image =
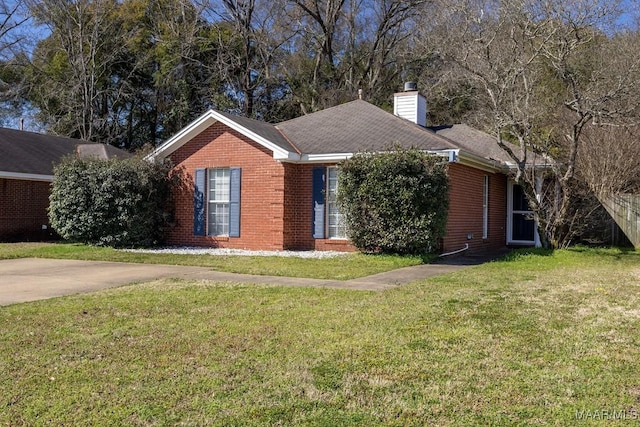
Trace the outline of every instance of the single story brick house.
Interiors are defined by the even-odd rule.
[[[170,158],[175,166],[175,171],[183,175],[184,187],[173,195],[174,217],[166,238],[169,244],[262,250],[329,250],[348,251],[354,249],[347,238],[334,197],[339,181],[338,163],[356,153],[383,151],[393,146],[416,147],[440,156],[447,162],[450,181],[450,204],[447,229],[440,249],[445,253],[468,247],[470,252],[495,250],[510,245],[536,245],[535,227],[522,191],[507,178],[511,160],[490,135],[463,125],[433,128],[426,127],[426,98],[412,87],[394,95],[394,115],[363,100],[357,100],[274,125],[213,110],[209,110],[151,153],[152,158]]]
[[[0,241],[24,241],[49,239],[55,235],[49,225],[47,211],[49,204],[50,187],[53,180],[53,167],[63,156],[74,154],[85,157],[89,156],[105,159],[117,156],[121,157],[129,155],[118,148],[102,144],[89,143],[74,139],[5,128],[0,128]]]

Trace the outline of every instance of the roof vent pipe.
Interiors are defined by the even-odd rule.
[[[417,91],[417,83],[410,81],[404,83],[404,90],[405,92],[412,91]]]

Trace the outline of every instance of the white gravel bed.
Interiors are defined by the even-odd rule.
[[[125,249],[122,251],[140,253],[175,254],[193,255],[232,256],[272,256],[287,257],[310,258],[318,259],[327,258],[331,258],[348,255],[349,253],[333,251],[289,251],[285,250],[281,251],[254,251],[239,249],[205,248],[201,247],[164,247],[153,249]]]

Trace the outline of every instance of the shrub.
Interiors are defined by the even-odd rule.
[[[368,153],[358,154],[341,163],[337,200],[346,222],[349,236],[356,247],[362,251],[405,254],[416,253],[428,253],[436,250],[440,239],[444,234],[447,220],[448,206],[448,177],[441,157],[433,156],[416,149],[403,150],[399,148],[387,153],[377,154]]]
[[[169,177],[170,164],[163,162],[150,162],[139,156],[121,160],[80,159],[71,156],[63,159],[54,169],[54,181],[50,197],[49,216],[53,228],[65,239],[92,244],[114,246],[147,246],[159,243],[162,238],[162,228],[165,203],[170,191],[171,181]]]

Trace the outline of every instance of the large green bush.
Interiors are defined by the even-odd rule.
[[[54,229],[65,239],[98,245],[119,246],[147,246],[159,243],[162,238],[162,225],[165,217],[164,210],[171,184],[169,176],[170,164],[163,162],[150,162],[139,156],[121,160],[80,159],[70,156],[63,159],[54,169],[54,180],[50,197],[49,218]]]
[[[337,200],[345,219],[350,239],[359,250],[366,252],[398,253],[403,254],[432,252],[437,249],[440,239],[444,234],[447,220],[448,206],[448,179],[443,159],[416,149],[397,149],[387,153],[376,154],[370,153],[358,154],[341,163]]]

